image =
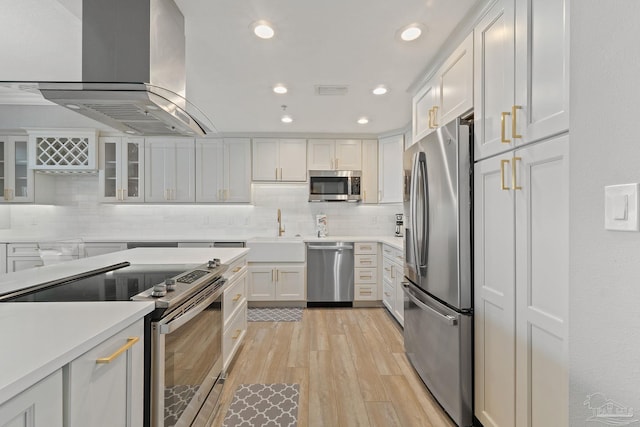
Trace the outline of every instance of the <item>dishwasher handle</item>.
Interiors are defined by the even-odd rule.
[[[353,249],[353,245],[333,246],[324,246],[308,245],[308,249],[313,250],[323,250],[334,251],[349,250]]]

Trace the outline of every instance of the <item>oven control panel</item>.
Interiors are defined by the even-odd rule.
[[[178,282],[190,284],[211,273],[209,271],[201,270],[194,270],[177,278],[176,281]]]

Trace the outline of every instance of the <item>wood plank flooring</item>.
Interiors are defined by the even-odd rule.
[[[455,427],[424,386],[405,356],[401,329],[383,308],[331,309],[313,308],[305,310],[302,322],[250,322],[245,339],[229,371],[219,410],[212,426],[221,426],[236,389],[240,384],[257,383],[300,383],[300,395],[298,415],[299,427],[385,426]]]

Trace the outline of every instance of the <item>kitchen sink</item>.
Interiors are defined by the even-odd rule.
[[[305,246],[302,237],[284,236],[279,237],[273,236],[271,237],[257,237],[247,240],[246,247],[250,249],[247,258],[249,262],[305,262]]]

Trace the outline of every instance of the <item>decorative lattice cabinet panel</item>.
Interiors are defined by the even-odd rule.
[[[63,171],[89,171],[97,169],[97,132],[93,130],[62,129],[29,131],[29,164],[30,168],[38,170]]]

